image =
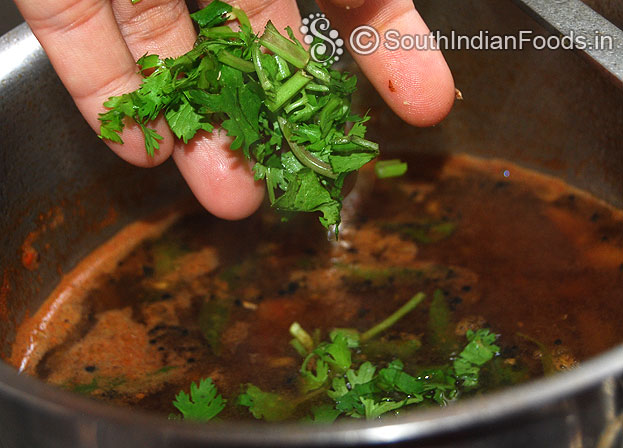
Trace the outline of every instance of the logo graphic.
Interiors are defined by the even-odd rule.
[[[344,41],[340,38],[337,30],[331,29],[330,22],[326,17],[324,13],[313,13],[302,20],[302,24],[300,30],[304,37],[304,42],[310,46],[310,53],[313,60],[327,66],[339,60],[344,51],[343,49]],[[328,32],[326,35],[322,32]]]

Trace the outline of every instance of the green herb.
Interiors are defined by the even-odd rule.
[[[496,335],[485,329],[466,332],[467,343],[457,357],[452,357],[445,365],[433,367],[421,367],[415,372],[406,372],[404,363],[397,358],[385,365],[374,364],[366,355],[366,345],[409,313],[424,300],[424,293],[419,293],[383,321],[362,333],[352,329],[337,328],[329,332],[329,341],[319,342],[316,331],[311,335],[296,322],[291,325],[290,331],[294,339],[291,343],[303,358],[299,373],[300,395],[292,397],[265,391],[252,384],[247,384],[236,400],[237,404],[247,407],[255,418],[270,421],[282,421],[306,410],[310,413],[304,420],[316,423],[329,423],[341,416],[372,419],[400,412],[403,408],[418,405],[444,405],[449,401],[456,399],[462,392],[472,390],[479,385],[481,367],[498,355],[499,347],[495,345]],[[215,399],[216,390],[211,390],[211,400]],[[419,349],[419,339],[416,343]]]
[[[425,298],[425,293],[420,293],[415,296],[399,309],[386,319],[361,335],[361,341],[364,342],[373,338],[393,325],[418,306]]]
[[[178,265],[179,258],[187,253],[188,251],[182,249],[181,245],[177,241],[165,240],[156,242],[152,247],[153,255],[154,276],[157,277],[164,275],[176,269]]]
[[[298,322],[294,322],[290,327],[289,332],[295,337],[291,342],[291,344],[298,352],[304,356],[307,352],[311,352],[313,350],[314,344],[313,338],[302,328]]]
[[[509,360],[499,357],[495,357],[488,368],[486,374],[486,380],[488,385],[493,388],[498,388],[515,385],[516,384],[527,381],[530,377],[530,372],[526,365],[516,358],[511,363],[507,362]]]
[[[284,420],[291,416],[297,404],[287,398],[277,394],[263,391],[255,385],[250,384],[246,386],[246,391],[238,397],[237,404],[248,407],[253,416],[258,419],[263,419],[267,421],[279,421]]]
[[[361,349],[369,358],[389,358],[396,357],[400,359],[404,359],[412,357],[422,346],[422,342],[417,337],[413,336],[410,338],[395,340],[389,340],[385,338],[376,339],[368,341],[362,344]]]
[[[218,392],[216,387],[210,378],[200,380],[199,386],[192,382],[189,395],[182,391],[177,395],[173,404],[182,414],[185,419],[203,421],[209,421],[218,415],[224,408],[226,402]]]
[[[406,162],[402,162],[398,159],[393,159],[391,160],[386,160],[377,162],[374,167],[376,176],[380,179],[388,178],[393,177],[399,177],[403,175],[407,172],[408,166]]]
[[[149,376],[152,376],[164,374],[179,368],[179,366],[164,366],[154,371],[150,372],[145,375]]]
[[[97,389],[99,388],[99,386],[96,378],[93,378],[91,383],[79,384],[68,384],[66,387],[72,391],[79,394],[85,395],[89,395]]]
[[[233,8],[229,5],[223,2],[218,1],[214,1],[204,8],[192,14],[191,17],[202,29],[214,27],[222,24],[226,22],[228,15],[232,12]]]
[[[432,301],[429,310],[429,317],[428,326],[430,335],[431,343],[441,351],[446,356],[450,355],[458,348],[459,344],[455,335],[452,321],[451,312],[447,304],[445,296],[441,290],[437,289],[434,293]]]
[[[133,119],[144,133],[146,151],[153,156],[162,138],[148,124],[162,114],[174,134],[186,143],[200,131],[212,132],[216,125],[222,126],[233,139],[231,150],[241,150],[248,159],[255,161],[254,172],[256,180],[265,179],[271,204],[281,211],[321,212],[320,222],[328,228],[339,224],[343,197],[342,190],[345,178],[378,155],[378,144],[365,139],[367,116],[354,115],[351,110],[351,96],[356,88],[356,78],[324,66],[312,60],[308,51],[297,41],[289,27],[285,38],[270,21],[261,36],[254,35],[244,12],[218,0],[190,16],[199,26],[199,36],[193,49],[180,57],[161,59],[156,55],[145,55],[137,61],[146,76],[138,90],[108,100],[104,104],[108,111],[100,115],[100,138],[123,144],[121,136],[127,118]],[[235,32],[223,24],[232,18],[240,22],[240,31]],[[354,123],[350,131],[346,134],[346,123]]]
[[[222,333],[230,319],[231,309],[233,306],[233,300],[228,299],[223,299],[214,297],[207,301],[203,302],[199,312],[198,321],[201,332],[213,353],[220,357],[222,349],[221,339]]]
[[[311,409],[311,412],[313,416],[312,421],[315,423],[330,423],[334,422],[341,413],[340,411],[336,409],[331,405],[327,404],[327,405],[316,406]]]
[[[543,371],[545,375],[552,375],[557,371],[554,365],[552,354],[551,350],[544,344],[538,340],[525,334],[517,332],[516,335],[536,345],[541,353],[541,360]]]
[[[493,358],[495,354],[499,352],[500,348],[493,344],[497,337],[486,329],[480,329],[475,332],[468,330],[466,334],[469,343],[459,355],[459,357],[455,360],[453,365],[456,376],[462,381],[464,387],[472,389],[478,385],[478,378],[480,371],[480,367]]]
[[[335,402],[335,411],[342,415],[358,418],[377,418],[385,414],[395,412],[407,406],[432,402],[442,406],[448,401],[454,399],[464,390],[470,390],[478,385],[480,367],[492,359],[500,349],[493,343],[497,337],[488,330],[468,331],[467,336],[468,343],[457,358],[451,363],[442,367],[422,369],[414,375],[404,371],[404,364],[398,358],[382,369],[359,356],[360,342],[373,337],[394,323],[421,302],[424,294],[419,294],[384,321],[362,334],[349,329],[338,329],[331,332],[331,342],[320,344],[305,357],[301,369],[301,390],[308,396],[315,391],[326,392],[327,396]]]
[[[388,223],[381,226],[384,231],[398,233],[403,239],[409,239],[422,244],[427,244],[436,243],[450,237],[456,229],[456,223],[443,220],[424,220],[422,221],[399,223]]]
[[[63,384],[63,387],[76,393],[89,396],[98,390],[107,391],[114,390],[114,388],[123,384],[126,382],[125,377],[94,377],[90,383],[77,383],[73,381]]]

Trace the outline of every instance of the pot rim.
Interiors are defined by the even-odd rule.
[[[322,427],[322,431],[318,431],[318,426],[295,423],[231,422],[202,423],[182,421],[170,421],[164,416],[144,411],[127,409],[93,400],[55,387],[29,376],[19,374],[15,369],[4,362],[0,362],[0,395],[33,405],[44,411],[74,418],[85,417],[126,427],[137,426],[144,430],[187,440],[204,441],[239,445],[270,446],[290,445],[299,446],[322,446],[328,443],[344,446],[363,443],[374,444],[420,439],[503,421],[531,410],[535,411],[547,405],[573,396],[610,378],[623,376],[623,344],[570,370],[474,398],[469,398],[446,407],[417,411],[380,421],[344,421]]]

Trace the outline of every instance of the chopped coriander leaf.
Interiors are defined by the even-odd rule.
[[[459,345],[457,338],[454,332],[454,324],[451,318],[451,312],[444,294],[441,290],[437,289],[434,293],[432,302],[430,303],[429,314],[428,327],[430,335],[430,341],[439,351],[445,355],[449,355],[456,351]]]
[[[419,220],[421,221],[387,223],[382,225],[382,230],[397,233],[402,239],[409,239],[422,244],[430,244],[442,241],[453,235],[457,227],[456,223],[444,220]]]
[[[444,405],[458,396],[463,388],[468,391],[477,385],[481,366],[491,360],[500,349],[494,344],[496,337],[487,330],[467,333],[468,343],[455,361],[439,367],[424,368],[413,374],[404,371],[404,364],[400,359],[396,359],[383,368],[360,356],[359,347],[360,342],[365,343],[387,329],[419,304],[425,297],[421,292],[385,320],[362,334],[350,329],[335,329],[330,334],[331,342],[321,343],[311,352],[306,355],[301,369],[303,392],[307,393],[312,390],[321,392],[326,390],[326,394],[334,403],[334,411],[331,415],[343,415],[355,418],[375,419],[389,413],[394,413],[402,408],[422,403]],[[334,354],[333,358],[327,356],[329,352]]]
[[[351,385],[355,386],[359,384],[365,384],[369,382],[373,379],[376,369],[376,367],[369,362],[367,361],[360,365],[357,371],[350,369],[346,372],[346,377]]]
[[[545,375],[550,375],[556,373],[556,369],[554,365],[552,354],[551,350],[544,344],[538,340],[522,333],[515,333],[520,337],[536,345],[541,353],[541,362],[543,367],[543,371]]]
[[[294,346],[303,359],[299,372],[299,382],[300,394],[294,396],[265,391],[252,384],[246,384],[235,402],[239,405],[246,407],[255,418],[270,421],[282,421],[306,411],[308,415],[304,421],[329,423],[340,417],[375,419],[398,412],[402,409],[418,405],[445,405],[459,396],[462,392],[471,390],[478,386],[481,367],[493,360],[500,350],[494,343],[497,337],[487,329],[466,332],[467,343],[457,357],[450,353],[450,359],[444,365],[432,367],[420,367],[414,372],[406,372],[404,363],[396,358],[382,365],[373,363],[360,348],[360,343],[365,344],[393,325],[424,300],[424,293],[419,293],[389,317],[362,334],[353,329],[336,328],[330,332],[328,341],[320,342],[319,330],[310,335],[296,322],[291,325],[290,330],[295,342]],[[202,380],[199,386],[192,384],[190,397],[182,391],[178,395],[174,404],[187,419],[210,420],[223,409],[225,401],[217,392],[211,380]]]
[[[386,319],[361,335],[361,341],[364,342],[373,338],[393,325],[418,306],[426,297],[424,293],[418,293],[405,304]]]
[[[499,351],[499,347],[493,344],[495,342],[496,338],[495,334],[491,334],[489,330],[485,329],[480,329],[475,332],[469,329],[466,334],[469,343],[460,354],[460,357],[476,365],[480,366],[492,359],[495,353]]]
[[[313,350],[314,346],[313,338],[302,328],[298,322],[293,322],[289,329],[290,334],[302,345],[307,352],[311,352]]]
[[[320,346],[314,351],[319,357],[330,365],[335,369],[341,371],[345,371],[352,365],[351,352],[346,338],[343,334],[339,333],[334,336],[331,342]]]
[[[399,177],[403,175],[407,172],[408,167],[407,163],[401,161],[397,159],[392,159],[394,160],[380,161],[375,164],[375,172],[376,176],[380,179],[395,177]]]
[[[246,386],[246,391],[238,397],[238,403],[239,405],[248,407],[253,416],[258,419],[263,419],[267,421],[281,421],[286,419],[292,415],[296,407],[296,403],[280,395],[263,391],[255,385],[250,384]]]
[[[387,340],[386,338],[374,339],[362,344],[362,351],[368,356],[374,358],[389,358],[393,357],[402,358],[411,358],[422,346],[422,342],[416,337],[413,336],[410,338],[395,340]]]
[[[320,223],[331,229],[339,225],[344,179],[351,172],[356,171],[378,155],[378,145],[365,139],[367,116],[360,117],[351,113],[351,97],[356,87],[356,78],[312,61],[309,52],[298,42],[289,28],[285,37],[270,21],[260,37],[253,33],[248,18],[244,12],[221,1],[215,0],[205,8],[190,15],[199,26],[199,36],[192,51],[176,58],[161,59],[156,55],[145,55],[137,61],[144,79],[137,91],[108,99],[104,104],[108,110],[100,115],[100,138],[121,144],[126,117],[137,123],[144,134],[146,151],[153,156],[162,138],[148,124],[162,114],[175,136],[187,143],[200,131],[211,132],[219,125],[233,138],[231,150],[242,150],[245,157],[255,162],[254,173],[256,180],[266,180],[270,203],[279,210],[290,211],[321,212]],[[240,31],[234,31],[225,24],[234,18],[240,22]],[[346,134],[347,123],[353,123],[350,133]]]
[[[269,50],[293,65],[298,68],[304,68],[310,60],[310,55],[299,43],[289,40],[280,34],[279,32],[270,20],[266,25],[264,33],[260,39],[260,43]]]
[[[496,335],[491,333],[488,329],[481,329],[474,332],[470,329],[466,334],[469,343],[459,355],[459,357],[455,360],[453,365],[456,377],[463,382],[463,386],[467,388],[473,388],[478,386],[478,379],[480,367],[492,359],[501,350],[498,346],[493,344],[496,339]]]
[[[402,407],[406,404],[408,400],[397,402],[390,400],[383,401],[377,402],[373,399],[369,398],[361,398],[361,401],[364,406],[365,410],[365,417],[368,419],[373,419],[378,418],[382,415]]]
[[[305,211],[309,212],[320,211],[323,215],[320,219],[321,223],[326,227],[339,222],[339,218],[341,207],[341,202],[333,198],[329,190],[328,192],[315,172],[307,168],[304,168],[293,175],[285,174],[288,181],[288,188],[286,192],[276,199],[273,205],[279,210],[288,211]]]
[[[182,413],[184,419],[204,421],[210,420],[217,416],[224,408],[226,402],[218,392],[216,387],[210,378],[200,380],[199,386],[192,382],[190,389],[190,396],[181,390],[173,403],[176,408]]]
[[[278,120],[281,130],[293,153],[301,164],[309,168],[313,171],[317,173],[333,179],[337,178],[337,172],[333,171],[331,166],[319,159],[308,151],[302,146],[294,142],[293,137],[294,131],[293,126],[284,119],[280,117]]]
[[[311,410],[313,417],[313,423],[333,423],[342,412],[338,410],[332,406],[327,404],[328,405],[324,405],[313,407]]]
[[[226,22],[228,14],[234,9],[228,4],[218,0],[214,0],[206,7],[192,14],[191,17],[201,28],[208,28],[220,25]]]

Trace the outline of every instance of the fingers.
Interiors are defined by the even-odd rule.
[[[351,50],[355,59],[365,74],[390,107],[404,120],[416,126],[428,126],[438,123],[448,114],[453,104],[455,93],[452,75],[440,51],[436,50],[399,50],[389,51],[382,43],[376,51],[368,55],[361,55]],[[319,1],[334,26],[338,28],[347,43],[353,29],[361,25],[371,26],[377,31],[381,39],[387,30],[394,29],[402,35],[410,34],[427,35],[430,31],[416,11],[411,0],[366,0],[362,6],[346,12],[328,0]]]
[[[105,111],[102,104],[108,97],[122,94],[137,88],[142,78],[136,73],[136,67],[132,56],[128,49],[118,28],[108,0],[17,0],[18,6],[47,53],[60,78],[75,101],[82,114],[93,129],[99,132],[98,113]],[[172,150],[173,138],[164,122],[160,120],[152,125],[165,139],[161,144],[161,149],[153,159],[147,156],[141,131],[135,126],[128,126],[123,135],[125,145],[110,144],[109,146],[122,157],[132,163],[139,165],[155,165],[166,159]]]
[[[241,153],[230,150],[231,139],[215,131],[216,135],[201,133],[185,145],[181,142],[176,142],[173,156],[177,166],[200,203],[209,211],[217,216],[227,219],[238,219],[243,218],[254,212],[261,203],[264,193],[263,183],[255,182],[251,170]],[[184,0],[155,0],[143,1],[133,5],[127,0],[113,0],[113,9],[122,34],[135,59],[146,53],[169,57],[179,56],[192,48],[196,37]]]
[[[242,9],[249,17],[253,28],[256,33],[260,33],[270,19],[276,27],[281,33],[286,26],[292,27],[293,31],[297,34],[301,19],[296,0],[234,0],[227,2],[235,7]],[[198,4],[202,7],[206,6],[212,0],[200,0]]]
[[[252,164],[245,159],[241,151],[233,151],[229,149],[231,140],[222,129],[215,129],[214,133],[209,134],[202,131],[187,145],[178,142],[173,153],[173,157],[177,165],[194,194],[205,208],[214,215],[224,219],[239,219],[247,217],[255,211],[260,205],[264,196],[265,187],[263,182],[254,181],[251,169]]]
[[[194,194],[205,208],[216,216],[226,219],[241,219],[253,213],[260,205],[264,196],[265,188],[264,183],[254,181],[251,169],[252,164],[246,161],[241,151],[233,151],[229,149],[231,141],[222,130],[216,130],[211,134],[202,132],[186,146],[178,142],[173,153],[173,157],[178,167]],[[295,0],[268,1],[264,0],[230,2],[234,6],[243,9],[248,15],[254,31],[260,32],[270,18],[280,31],[288,25],[295,25],[301,22]],[[199,6],[204,7],[210,1],[206,1]]]
[[[122,35],[135,60],[147,53],[160,55],[162,57],[174,57],[182,55],[191,49],[196,39],[196,35],[185,2],[181,0],[148,0],[133,4],[128,0],[112,0],[114,14],[116,18]]]

